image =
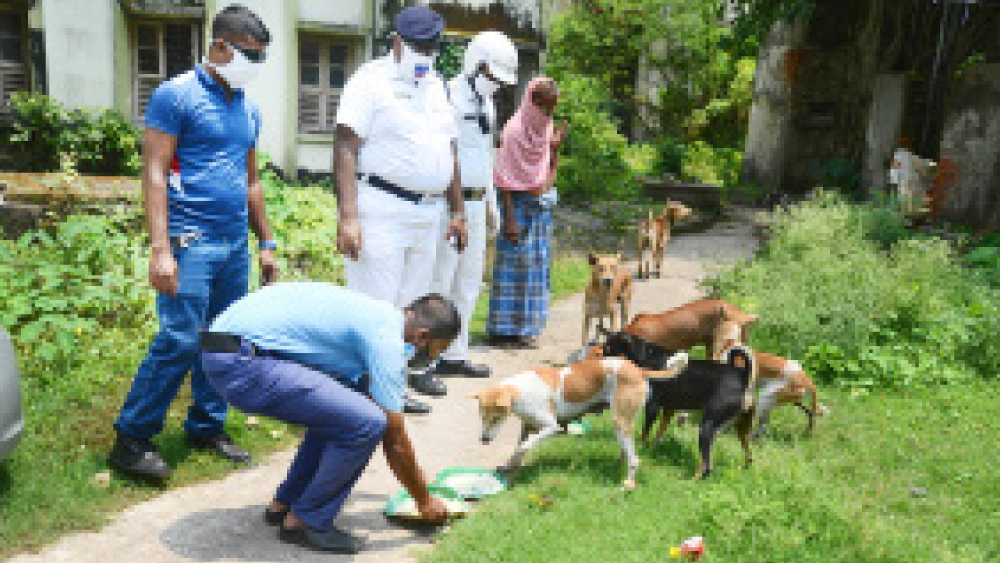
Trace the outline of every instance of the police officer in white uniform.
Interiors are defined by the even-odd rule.
[[[500,87],[517,83],[518,52],[510,39],[499,31],[486,31],[473,37],[466,49],[461,73],[449,82],[450,100],[455,109],[459,130],[458,153],[468,225],[468,249],[459,253],[440,237],[432,290],[445,296],[457,306],[462,319],[462,331],[434,368],[434,375],[445,376],[487,377],[491,374],[487,366],[471,364],[468,360],[469,324],[481,291],[488,226],[493,233],[499,226],[500,218],[493,184],[494,132],[496,128],[496,113],[493,95]]]
[[[467,230],[455,142],[457,127],[444,82],[432,69],[444,23],[440,15],[425,6],[405,8],[396,16],[392,52],[365,64],[346,83],[339,102],[334,167],[338,190],[338,248],[345,256],[345,271],[349,288],[403,308],[430,290],[439,237],[448,240],[459,252],[465,249]],[[411,374],[411,386],[425,394],[445,395],[445,385],[426,371]],[[425,412],[430,409],[408,398],[408,412]]]

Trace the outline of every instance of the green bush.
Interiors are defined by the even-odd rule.
[[[0,150],[10,157],[15,170],[29,172],[52,172],[64,169],[68,160],[78,172],[86,174],[137,176],[141,168],[140,145],[140,130],[119,112],[107,110],[67,110],[54,100],[42,94],[22,92],[11,93],[9,101],[13,114],[12,120],[4,124],[0,133]]]
[[[263,169],[268,157],[261,155],[261,182],[264,190],[267,213],[274,236],[281,242],[277,256],[283,279],[307,279],[337,282],[343,282],[343,260],[336,247],[336,221],[337,213],[336,198],[328,189],[321,186],[289,186],[269,169]]]
[[[1000,345],[994,336],[1000,324],[1000,293],[983,282],[977,274],[962,267],[951,244],[939,238],[894,238],[902,229],[902,216],[876,204],[851,205],[841,195],[820,191],[813,199],[790,209],[773,213],[772,239],[753,262],[738,267],[708,282],[715,292],[761,315],[753,330],[751,343],[755,348],[800,360],[819,379],[861,389],[951,383],[975,377],[994,378],[1000,363]]]
[[[26,233],[16,240],[0,239],[0,294],[5,296],[0,306],[0,322],[10,331],[19,347],[28,372],[44,380],[59,377],[64,371],[79,365],[81,343],[98,338],[103,331],[113,327],[128,330],[150,329],[154,316],[152,295],[145,282],[147,267],[146,242],[141,234],[129,231],[135,223],[134,211],[122,211],[107,216],[72,215],[48,228]]]
[[[743,161],[743,151],[738,149],[720,148],[714,148],[704,141],[695,141],[688,146],[683,157],[681,167],[683,177],[698,182],[726,187],[733,187],[738,185]]]
[[[560,99],[557,109],[557,118],[568,122],[570,129],[562,150],[557,183],[561,194],[570,200],[615,199],[627,199],[634,195],[635,186],[632,171],[626,159],[628,143],[624,136],[619,133],[611,117],[604,108],[605,97],[598,81],[594,78],[567,73],[559,79]]]

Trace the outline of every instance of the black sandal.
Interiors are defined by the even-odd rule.
[[[269,509],[265,509],[263,517],[266,524],[270,526],[277,526],[282,524],[285,518],[288,513],[288,509],[280,510],[273,510]]]

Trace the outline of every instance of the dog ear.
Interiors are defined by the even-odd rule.
[[[589,253],[588,256],[588,261],[590,265],[596,265],[598,259],[596,254],[594,253]]]
[[[616,255],[616,260],[620,262],[621,261],[623,257],[623,253],[622,252],[618,252]]]

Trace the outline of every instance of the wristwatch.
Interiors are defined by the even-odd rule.
[[[258,247],[261,250],[268,249],[272,249],[272,250],[277,248],[278,244],[276,240],[271,239],[271,240],[260,241]]]

